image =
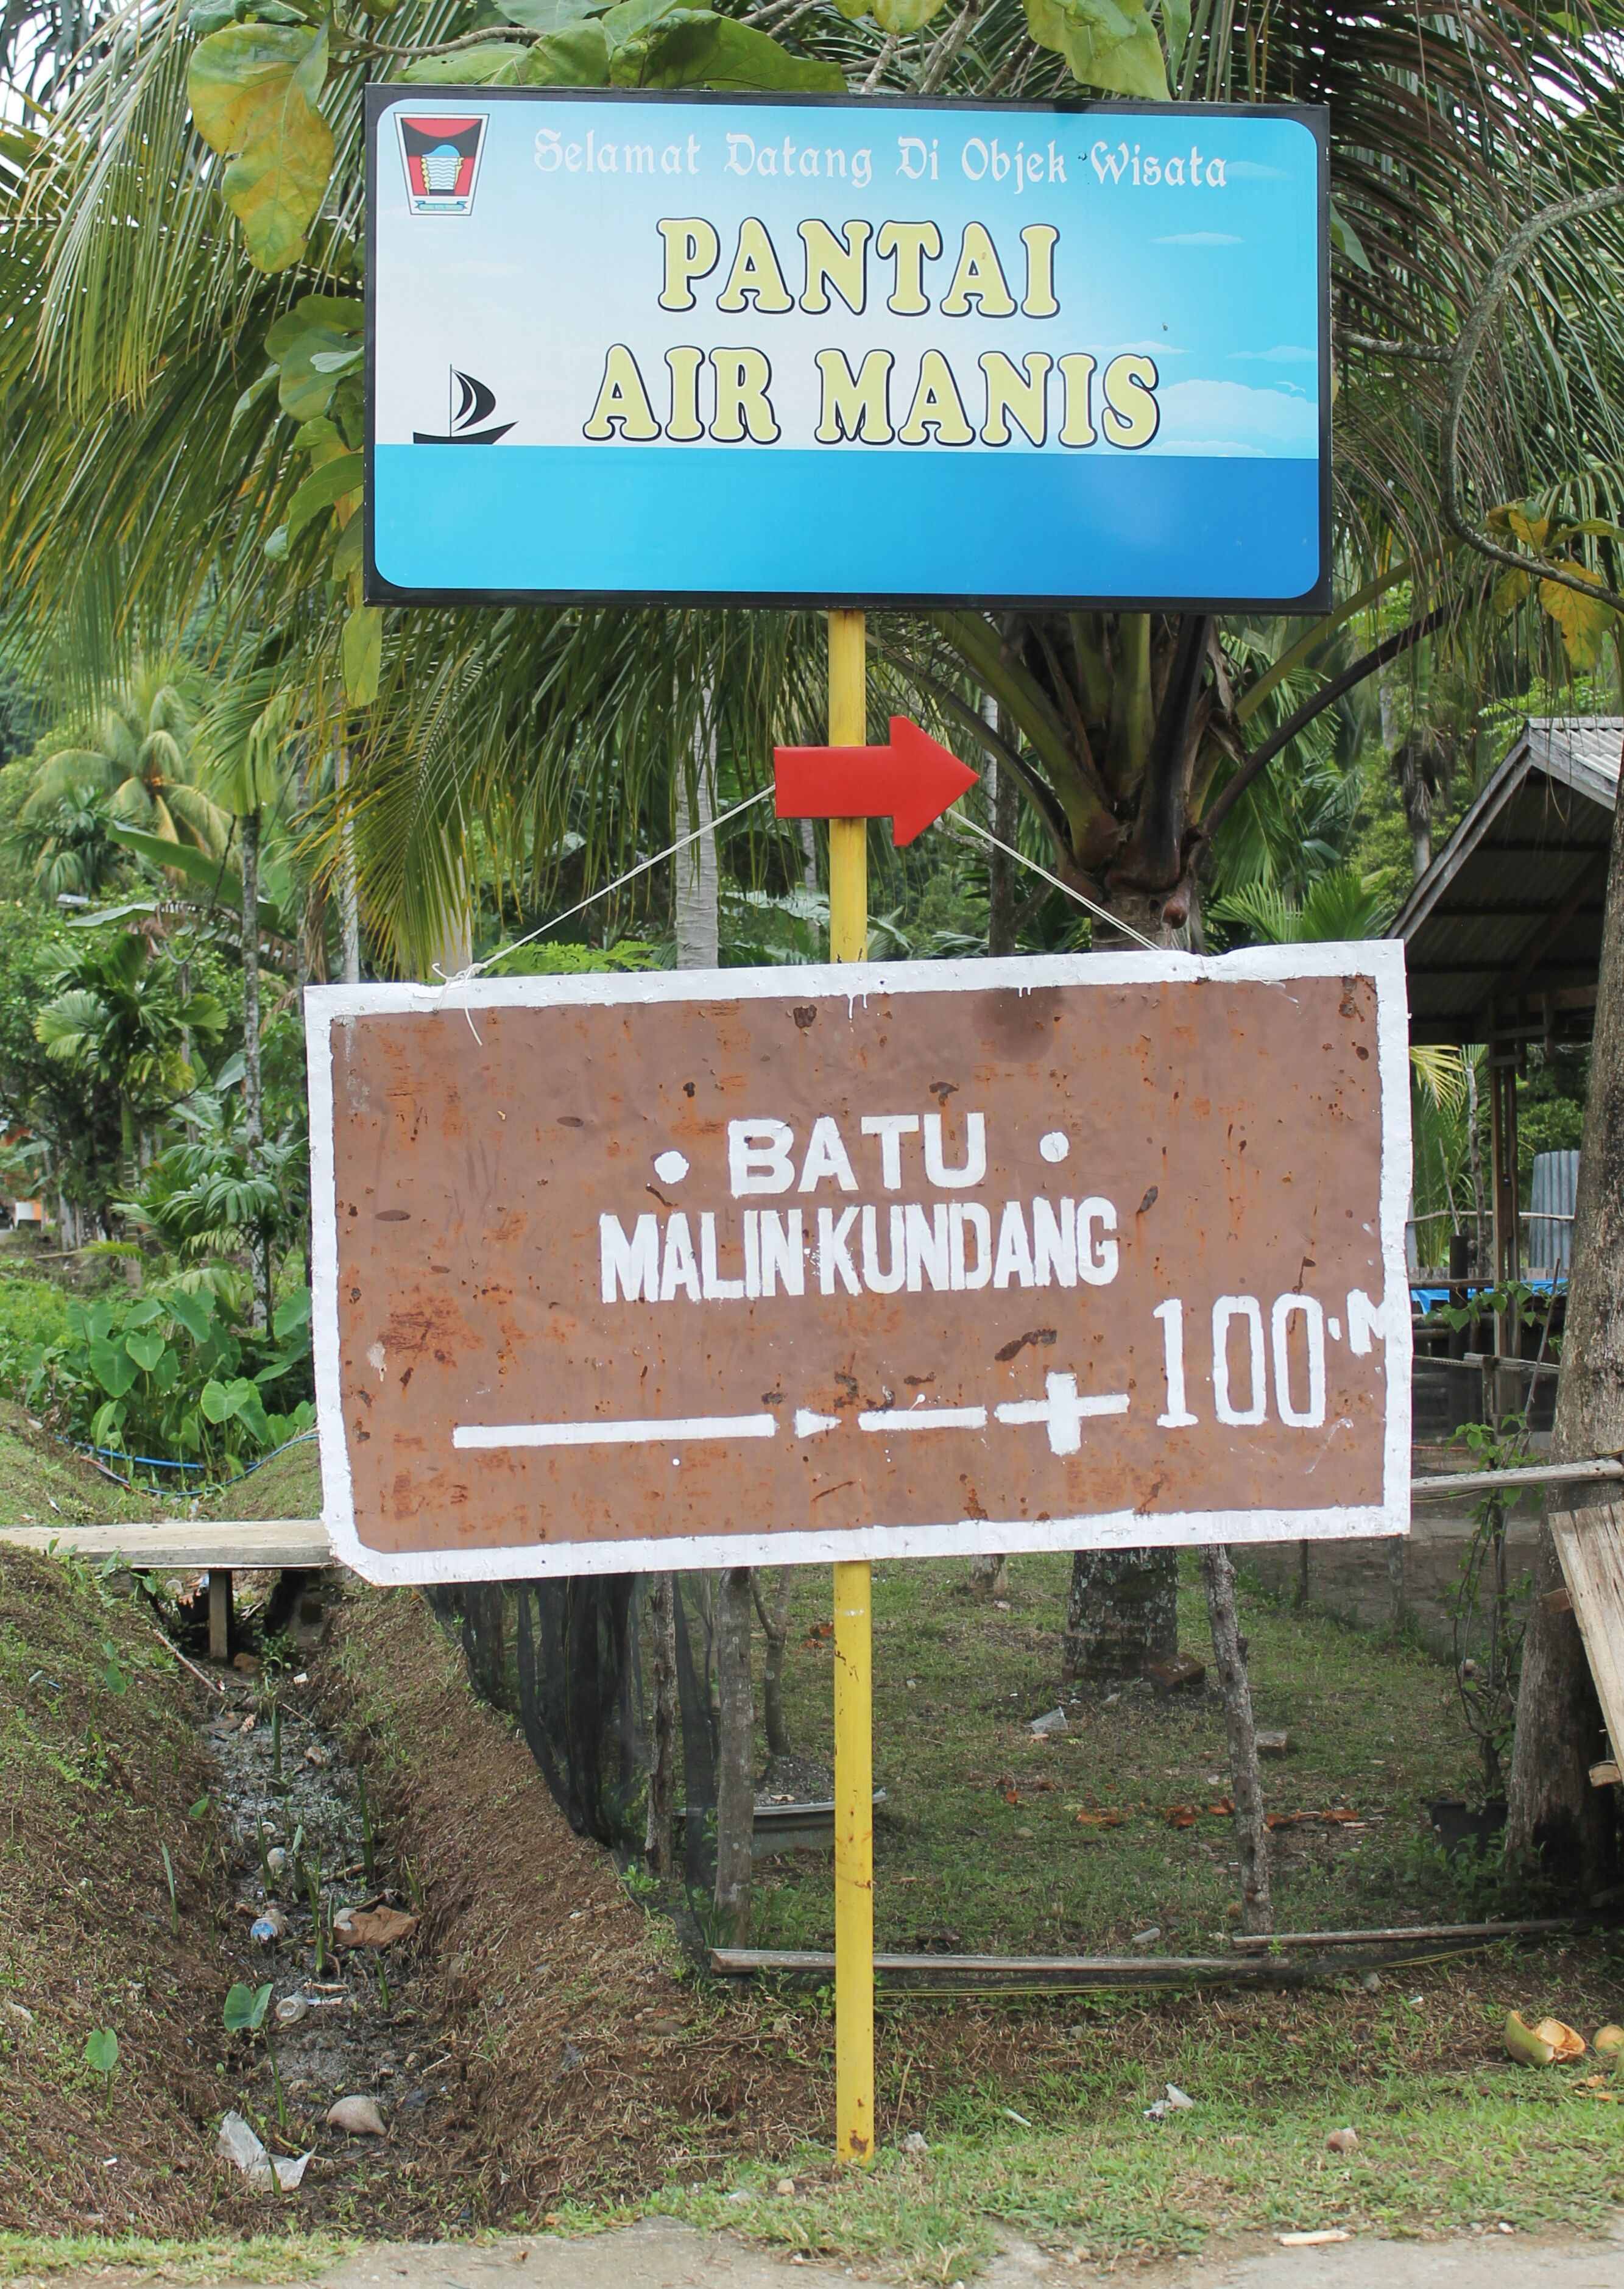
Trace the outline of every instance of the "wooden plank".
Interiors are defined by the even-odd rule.
[[[1482,1495],[1551,1485],[1584,1485],[1624,1480],[1624,1463],[1611,1458],[1567,1464],[1523,1466],[1500,1471],[1452,1472],[1445,1475],[1413,1478],[1411,1483],[1412,1500]]]
[[[1624,1507],[1616,1502],[1582,1495],[1548,1502],[1546,1513],[1586,1648],[1614,1759],[1624,1754]]]
[[[1444,1942],[1477,1942],[1512,1937],[1533,1936],[1571,1932],[1587,1926],[1590,1918],[1568,1917],[1561,1918],[1299,1933],[1237,1935],[1231,1943],[1238,1950],[1265,1951],[1270,1950]]]
[[[76,1524],[67,1521],[50,1527],[0,1527],[0,1543],[44,1552],[53,1547],[88,1558],[119,1557],[134,1569],[320,1567],[334,1563],[328,1536],[320,1519],[224,1521],[181,1520]]]
[[[1213,1958],[1000,1957],[965,1955],[898,1955],[876,1952],[873,1959],[876,1985],[885,1990],[966,1994],[1075,1991],[1095,1989],[1174,1988],[1211,1983],[1263,1985],[1294,1982],[1304,1975],[1302,1966],[1286,1967],[1265,1958],[1231,1957]],[[711,1967],[722,1976],[770,1975],[829,1982],[833,1978],[834,1958],[831,1951],[714,1948],[710,1952]]]
[[[230,1569],[217,1566],[211,1567],[208,1577],[208,1634],[210,1659],[222,1663],[229,1658],[231,1627],[233,1614],[233,1575]]]

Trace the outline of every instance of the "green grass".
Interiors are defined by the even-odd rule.
[[[46,1432],[30,1430],[21,1410],[0,1400],[0,1527],[24,1525],[46,1527],[149,1519],[155,1513],[149,1492],[129,1492],[103,1478],[67,1446],[56,1443]]]
[[[1219,2102],[1153,2126],[1130,2105],[1118,2122],[1026,2133],[1008,2123],[982,2137],[948,2133],[918,2158],[887,2152],[870,2174],[833,2174],[825,2154],[804,2157],[805,2193],[777,2197],[771,2171],[744,2184],[748,2199],[674,2189],[653,2206],[701,2226],[740,2230],[776,2245],[948,2284],[974,2273],[995,2253],[999,2225],[1050,2249],[1107,2260],[1198,2251],[1210,2237],[1336,2228],[1388,2237],[1440,2237],[1506,2221],[1524,2233],[1559,2228],[1604,2233],[1616,2216],[1619,2127],[1613,2109],[1518,2094],[1484,2095],[1403,2083],[1386,2092],[1374,2118],[1364,2101],[1360,2150],[1345,2158],[1325,2151],[1325,2136],[1352,2112],[1333,2088],[1321,2107],[1281,2110],[1272,2119]]]
[[[62,2272],[84,2273],[116,2266],[121,2275],[187,2281],[240,2279],[293,2282],[311,2279],[333,2268],[354,2250],[354,2243],[329,2234],[223,2237],[189,2240],[88,2234],[52,2237],[0,2232],[0,2280]]]
[[[1230,1819],[1206,1810],[1230,1792],[1223,1719],[1215,1695],[1158,1697],[1147,1685],[1072,1702],[1058,1674],[1070,1560],[1062,1555],[1014,1559],[1007,1613],[968,1598],[962,1562],[879,1565],[874,1568],[875,1772],[888,1798],[876,1822],[876,1932],[880,1947],[960,1946],[971,1951],[1090,1951],[1128,1947],[1135,1933],[1158,1926],[1158,1952],[1210,1953],[1232,1926],[1234,1850]],[[1364,1826],[1306,1825],[1276,1832],[1273,1849],[1277,1928],[1315,1928],[1429,1918],[1468,1901],[1470,1872],[1447,1864],[1429,1839],[1423,1806],[1430,1797],[1480,1793],[1474,1749],[1457,1712],[1445,1671],[1423,1650],[1242,1591],[1242,1615],[1258,1723],[1292,1734],[1292,1753],[1263,1767],[1269,1808],[1285,1814],[1350,1808]],[[827,1760],[832,1752],[832,1653],[811,1631],[829,1614],[829,1575],[809,1568],[797,1579],[785,1685],[786,1718],[796,1751]],[[831,1945],[833,1883],[829,1859],[805,1854],[762,1864],[753,1934],[759,1945]],[[1181,1594],[1182,1643],[1210,1659],[1204,1605],[1191,1574]],[[1053,1743],[1032,1738],[1029,1720],[1064,1702],[1071,1732]],[[1079,1824],[1079,1808],[1120,1811],[1118,1827]],[[1169,1825],[1171,1807],[1195,1808],[1194,1826]]]
[[[34,1351],[67,1336],[68,1297],[59,1283],[9,1271],[0,1273],[0,1391],[20,1400],[24,1394],[28,1355]]]

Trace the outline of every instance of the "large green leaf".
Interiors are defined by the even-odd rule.
[[[703,86],[731,91],[837,92],[844,91],[844,76],[834,63],[794,57],[768,35],[707,10],[659,7],[659,0],[625,0],[601,20],[610,44],[609,79],[614,85],[647,88]]]
[[[1160,41],[1146,0],[1024,0],[1031,35],[1039,44],[1061,53],[1079,83],[1105,92],[1154,100],[1167,100],[1169,90]]]
[[[408,67],[402,76],[409,83],[425,84],[472,84],[492,85],[513,84],[516,80],[526,51],[515,43],[494,42],[447,55],[424,58]]]
[[[545,86],[601,86],[609,84],[609,58],[606,36],[599,22],[587,21],[575,24],[539,37],[526,52],[517,76],[521,84]]]
[[[113,822],[107,828],[109,837],[125,846],[139,857],[180,874],[235,909],[241,907],[241,869],[235,858],[223,862],[194,846],[171,841],[143,830]],[[289,935],[289,919],[274,905],[262,897],[258,906],[261,929],[275,936]]]
[[[113,1399],[123,1398],[134,1384],[138,1372],[137,1364],[122,1344],[117,1346],[101,1338],[96,1338],[88,1346],[89,1363],[99,1382]]]
[[[307,294],[275,320],[266,338],[266,351],[277,367],[278,400],[283,411],[303,423],[326,415],[342,373],[349,370],[349,360],[361,356],[360,337],[364,328],[364,307],[360,302],[340,297]]]
[[[291,505],[286,523],[290,544],[307,524],[349,492],[358,490],[362,483],[363,465],[360,453],[346,453],[319,467],[299,488]]]
[[[938,13],[946,0],[873,0],[872,13],[876,23],[884,33],[904,36],[918,31]]]
[[[363,605],[354,608],[346,618],[342,638],[342,664],[346,701],[353,707],[369,706],[377,698],[381,666],[382,611],[379,608]]]
[[[501,0],[498,12],[510,21],[542,34],[553,35],[605,12],[611,0]]]
[[[196,129],[213,150],[230,160],[221,183],[227,203],[242,225],[251,259],[259,269],[273,274],[299,259],[332,172],[333,137],[316,105],[327,76],[327,27],[233,24],[200,42],[188,64],[187,92]]]

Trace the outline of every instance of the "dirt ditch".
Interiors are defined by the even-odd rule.
[[[357,2221],[386,2214],[396,2226],[445,2211],[434,2191],[437,2132],[453,2094],[441,2077],[450,2062],[425,2019],[419,1920],[398,1886],[380,1882],[363,1789],[337,1734],[322,1722],[307,1671],[274,1683],[233,1678],[203,1735],[233,1847],[227,1950],[260,2026],[240,2031],[231,2054],[238,2108],[272,2155],[306,2160],[297,2195],[312,2221]]]

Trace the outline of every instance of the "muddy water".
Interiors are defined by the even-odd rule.
[[[346,1944],[332,1926],[344,1912],[389,1905],[410,1915],[411,1901],[384,1883],[381,1853],[369,1884],[360,1787],[338,1736],[322,1724],[309,1681],[245,1679],[227,1674],[224,1695],[213,1704],[203,1735],[215,1777],[214,1796],[231,1832],[229,1977],[273,1989],[264,2039],[240,2038],[233,2054],[235,2101],[275,2154],[315,2152],[296,2199],[321,2213],[380,2188],[378,2179],[413,2173],[413,2152],[423,2154],[451,2096],[443,2057],[419,2014],[419,1936],[410,1933],[383,1951]],[[385,2126],[385,2136],[352,2136],[326,2124],[328,2109],[343,2097],[371,2098]],[[272,2054],[283,2099],[279,2118]],[[273,1712],[280,1706],[280,1753]]]

